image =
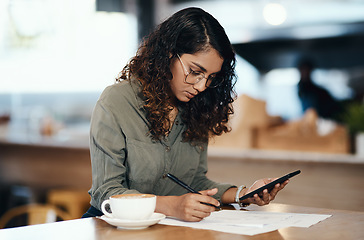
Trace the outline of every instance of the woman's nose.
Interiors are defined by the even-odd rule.
[[[207,86],[206,88],[206,81],[207,81],[206,79],[202,79],[202,80],[193,85],[194,90],[195,89],[199,92],[204,92],[202,91],[206,90]]]

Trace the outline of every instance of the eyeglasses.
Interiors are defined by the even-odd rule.
[[[214,88],[219,86],[224,80],[224,79],[215,75],[210,75],[210,76],[206,78],[204,73],[200,72],[196,72],[192,70],[191,69],[189,73],[188,71],[181,59],[179,55],[177,53],[177,56],[179,60],[181,63],[186,75],[184,82],[192,85],[196,84],[204,79],[206,79],[206,81],[205,86],[208,88]]]

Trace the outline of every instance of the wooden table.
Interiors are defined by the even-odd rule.
[[[364,239],[364,212],[360,212],[301,207],[283,204],[272,204],[263,207],[253,206],[248,207],[247,210],[304,213],[325,214],[329,214],[333,216],[325,220],[308,228],[300,228],[296,227],[286,228],[263,234],[252,236],[230,234],[208,230],[195,229],[184,227],[167,226],[158,224],[142,230],[121,230],[114,227],[99,219],[93,218],[72,220],[47,224],[36,225],[17,228],[0,230],[0,239],[4,240],[33,239],[41,240],[44,239],[56,239],[69,240],[73,239],[82,240],[102,240],[125,239],[132,240],[137,239],[170,240],[215,240],[254,239],[281,240],[293,239],[297,240],[302,239],[331,239],[341,239],[345,240],[356,239]]]

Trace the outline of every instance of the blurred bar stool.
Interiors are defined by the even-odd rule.
[[[67,212],[63,211],[52,205],[46,204],[29,204],[11,208],[10,210],[6,211],[4,215],[0,219],[0,229],[8,227],[17,227],[27,225],[31,225],[47,223],[54,222],[61,220],[70,220],[71,216]]]
[[[53,189],[48,192],[47,197],[47,203],[58,207],[65,210],[71,217],[73,219],[81,218],[82,216],[87,210],[90,206],[90,197],[86,190],[61,189]]]

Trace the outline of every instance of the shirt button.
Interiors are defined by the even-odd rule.
[[[172,149],[168,146],[166,146],[165,151],[168,152]]]

